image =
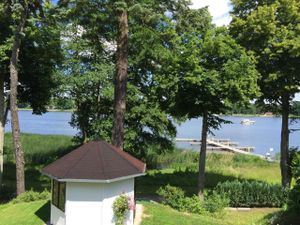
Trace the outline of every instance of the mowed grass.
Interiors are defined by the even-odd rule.
[[[46,201],[34,201],[36,202],[14,204],[10,203],[0,205],[0,224],[7,225],[42,225],[49,221],[50,209],[50,203]]]
[[[210,214],[206,215],[202,215],[182,213],[175,210],[167,206],[160,204],[151,203],[147,202],[141,202],[145,208],[144,209],[144,215],[142,225],[270,225],[269,219],[270,215],[277,213],[280,209],[253,209],[249,211],[243,211],[245,212],[237,211],[227,211],[223,218],[219,218]]]

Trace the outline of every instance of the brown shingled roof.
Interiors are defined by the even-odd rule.
[[[143,174],[145,171],[145,164],[127,153],[103,141],[93,141],[85,144],[59,159],[42,169],[42,173],[60,180],[61,179],[100,180],[106,181],[123,177]]]

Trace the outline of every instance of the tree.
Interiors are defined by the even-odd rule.
[[[143,159],[152,150],[157,151],[170,149],[172,145],[172,139],[175,135],[175,127],[170,117],[162,108],[160,104],[161,95],[158,87],[166,75],[163,68],[168,66],[173,59],[172,46],[176,44],[174,40],[176,35],[171,18],[165,15],[165,11],[176,12],[180,7],[178,1],[164,1],[162,5],[155,1],[145,1],[138,4],[131,4],[127,6],[129,12],[129,62],[127,92],[127,104],[124,124],[125,132],[124,149]],[[78,2],[70,11],[66,23],[73,26],[71,33],[73,38],[67,38],[68,42],[66,49],[67,60],[65,68],[69,68],[67,74],[63,68],[62,73],[68,90],[73,89],[69,93],[76,103],[76,110],[73,115],[72,124],[80,129],[79,137],[81,141],[92,139],[98,136],[103,139],[110,140],[112,136],[113,110],[113,76],[116,72],[115,69],[117,22],[113,12],[115,8],[103,1]],[[78,28],[81,36],[76,39]],[[67,4],[59,6],[70,8]]]
[[[258,94],[258,88],[256,82],[258,77],[253,58],[240,46],[232,39],[225,28],[215,28],[210,24],[211,20],[207,8],[197,10],[191,10],[182,15],[191,20],[181,19],[191,26],[186,29],[178,23],[181,33],[181,47],[178,52],[177,83],[174,87],[177,91],[175,98],[170,100],[175,102],[172,114],[177,117],[194,118],[202,117],[201,146],[199,158],[198,195],[200,198],[204,198],[205,174],[206,148],[207,142],[207,134],[212,128],[216,129],[225,121],[216,115],[224,113],[235,103],[242,105],[248,104],[250,100]],[[209,23],[201,23],[201,21],[209,21]],[[191,24],[196,21],[196,24]]]
[[[126,1],[116,2],[115,4],[117,8],[116,12],[118,19],[117,45],[116,60],[116,75],[114,81],[114,116],[113,121],[112,140],[112,144],[122,149],[124,144],[124,125],[126,106],[126,89],[127,85],[128,63],[128,32],[129,34],[128,25],[128,20],[127,5]]]
[[[11,53],[10,64],[10,103],[11,119],[13,139],[13,143],[15,151],[16,167],[16,183],[17,189],[16,191],[18,195],[25,192],[25,184],[24,163],[25,165],[24,159],[24,155],[20,139],[20,132],[18,115],[17,102],[17,97],[18,75],[18,64],[20,47],[22,34],[24,30],[26,21],[28,16],[28,5],[26,2],[22,5],[20,5],[22,8],[20,14],[20,19],[17,26],[15,31]]]
[[[2,53],[4,56],[0,63],[1,72],[7,83],[9,83],[8,74],[10,74],[10,99],[11,119],[16,162],[17,194],[21,193],[25,190],[24,173],[24,159],[22,147],[20,141],[20,133],[17,109],[17,100],[29,102],[33,109],[33,113],[41,113],[46,111],[45,106],[50,99],[50,90],[54,84],[51,77],[58,61],[61,60],[60,47],[60,37],[53,23],[53,18],[45,19],[45,14],[51,14],[51,4],[45,3],[38,1],[19,1],[13,2],[7,1],[5,5],[6,13],[4,16],[4,20],[0,19],[0,26],[6,28],[4,33],[1,34]],[[8,114],[6,109],[0,108],[1,112],[5,111],[4,115]],[[4,118],[3,124],[6,122]]]
[[[1,110],[0,113],[0,191],[1,189],[2,183],[3,165],[3,155],[4,137],[4,129],[5,125],[4,120],[4,110]],[[1,74],[0,77],[0,109],[4,109],[4,78]]]
[[[8,71],[9,57],[7,53],[11,47],[11,42],[8,38],[10,33],[11,13],[10,6],[9,8],[7,2],[1,2],[0,5],[0,47],[0,92],[0,189],[1,189],[3,169],[3,155],[4,137],[5,121],[6,123],[7,114],[9,107],[9,103],[8,101],[9,97],[5,102],[5,96],[4,89],[7,84],[6,80]]]
[[[282,116],[281,141],[280,149],[281,153],[280,163],[282,180],[282,187],[289,187],[291,180],[289,145],[289,115],[291,107],[291,102],[295,94],[299,91],[300,79],[299,72],[300,66],[299,62],[300,52],[300,41],[299,37],[300,33],[299,27],[300,17],[300,7],[299,0],[266,0],[257,2],[245,0],[233,0],[233,9],[232,13],[233,19],[230,26],[230,30],[232,34],[240,44],[255,54],[257,64],[257,68],[261,75],[261,79],[259,81],[259,85],[263,94],[259,100],[260,103],[269,106],[273,109],[279,110]]]

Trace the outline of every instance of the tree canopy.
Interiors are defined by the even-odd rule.
[[[281,148],[281,162],[282,184],[285,188],[290,185],[291,179],[289,148],[289,123],[288,118],[291,106],[291,102],[295,94],[299,91],[300,79],[299,73],[300,65],[300,29],[299,25],[300,19],[300,4],[299,0],[268,0],[255,2],[246,0],[233,0],[233,9],[232,13],[233,19],[230,25],[230,31],[237,41],[246,48],[254,53],[257,64],[257,68],[261,75],[259,82],[262,94],[259,100],[263,105],[271,105],[271,108],[279,110],[282,115]]]
[[[190,10],[183,14],[183,19],[178,19],[179,43],[177,53],[176,64],[176,73],[173,84],[170,88],[176,90],[174,95],[169,98],[173,104],[170,109],[173,116],[187,118],[189,119],[202,117],[202,123],[201,146],[199,162],[198,195],[203,198],[207,132],[212,128],[219,128],[222,123],[226,121],[215,115],[218,114],[223,114],[235,104],[243,106],[249,104],[250,100],[258,96],[259,90],[257,83],[259,75],[255,67],[255,62],[254,57],[250,54],[233,39],[229,34],[227,28],[216,28],[211,23],[211,19],[207,8],[199,10]],[[190,24],[186,27],[184,24]]]
[[[175,43],[176,32],[172,23],[172,19],[164,12],[169,11],[174,14],[184,6],[176,1],[167,1],[159,4],[155,1],[147,1],[136,4],[129,1],[128,5],[129,15],[128,21],[129,25],[129,59],[127,93],[127,112],[125,116],[125,144],[124,149],[142,157],[155,147],[159,150],[169,149],[172,145],[172,139],[175,135],[175,127],[167,112],[163,110],[160,104],[161,95],[159,89],[161,79],[167,76],[163,68],[169,66],[173,56],[172,50]],[[72,125],[80,129],[79,139],[83,141],[97,136],[110,141],[112,124],[113,83],[116,48],[116,19],[111,17],[114,5],[109,2],[78,1],[71,6],[61,2],[61,11],[68,14],[63,22],[67,28],[67,33],[71,36],[66,38],[65,52],[67,61],[62,71],[66,79],[65,87],[69,88],[70,92],[76,103],[76,110],[73,116]],[[81,31],[77,39],[75,34]],[[63,8],[68,7],[68,12]],[[73,30],[68,32],[68,28]]]

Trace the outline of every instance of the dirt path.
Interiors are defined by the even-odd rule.
[[[144,208],[142,204],[136,204],[136,209],[135,214],[134,225],[140,225],[142,221],[143,216]]]

